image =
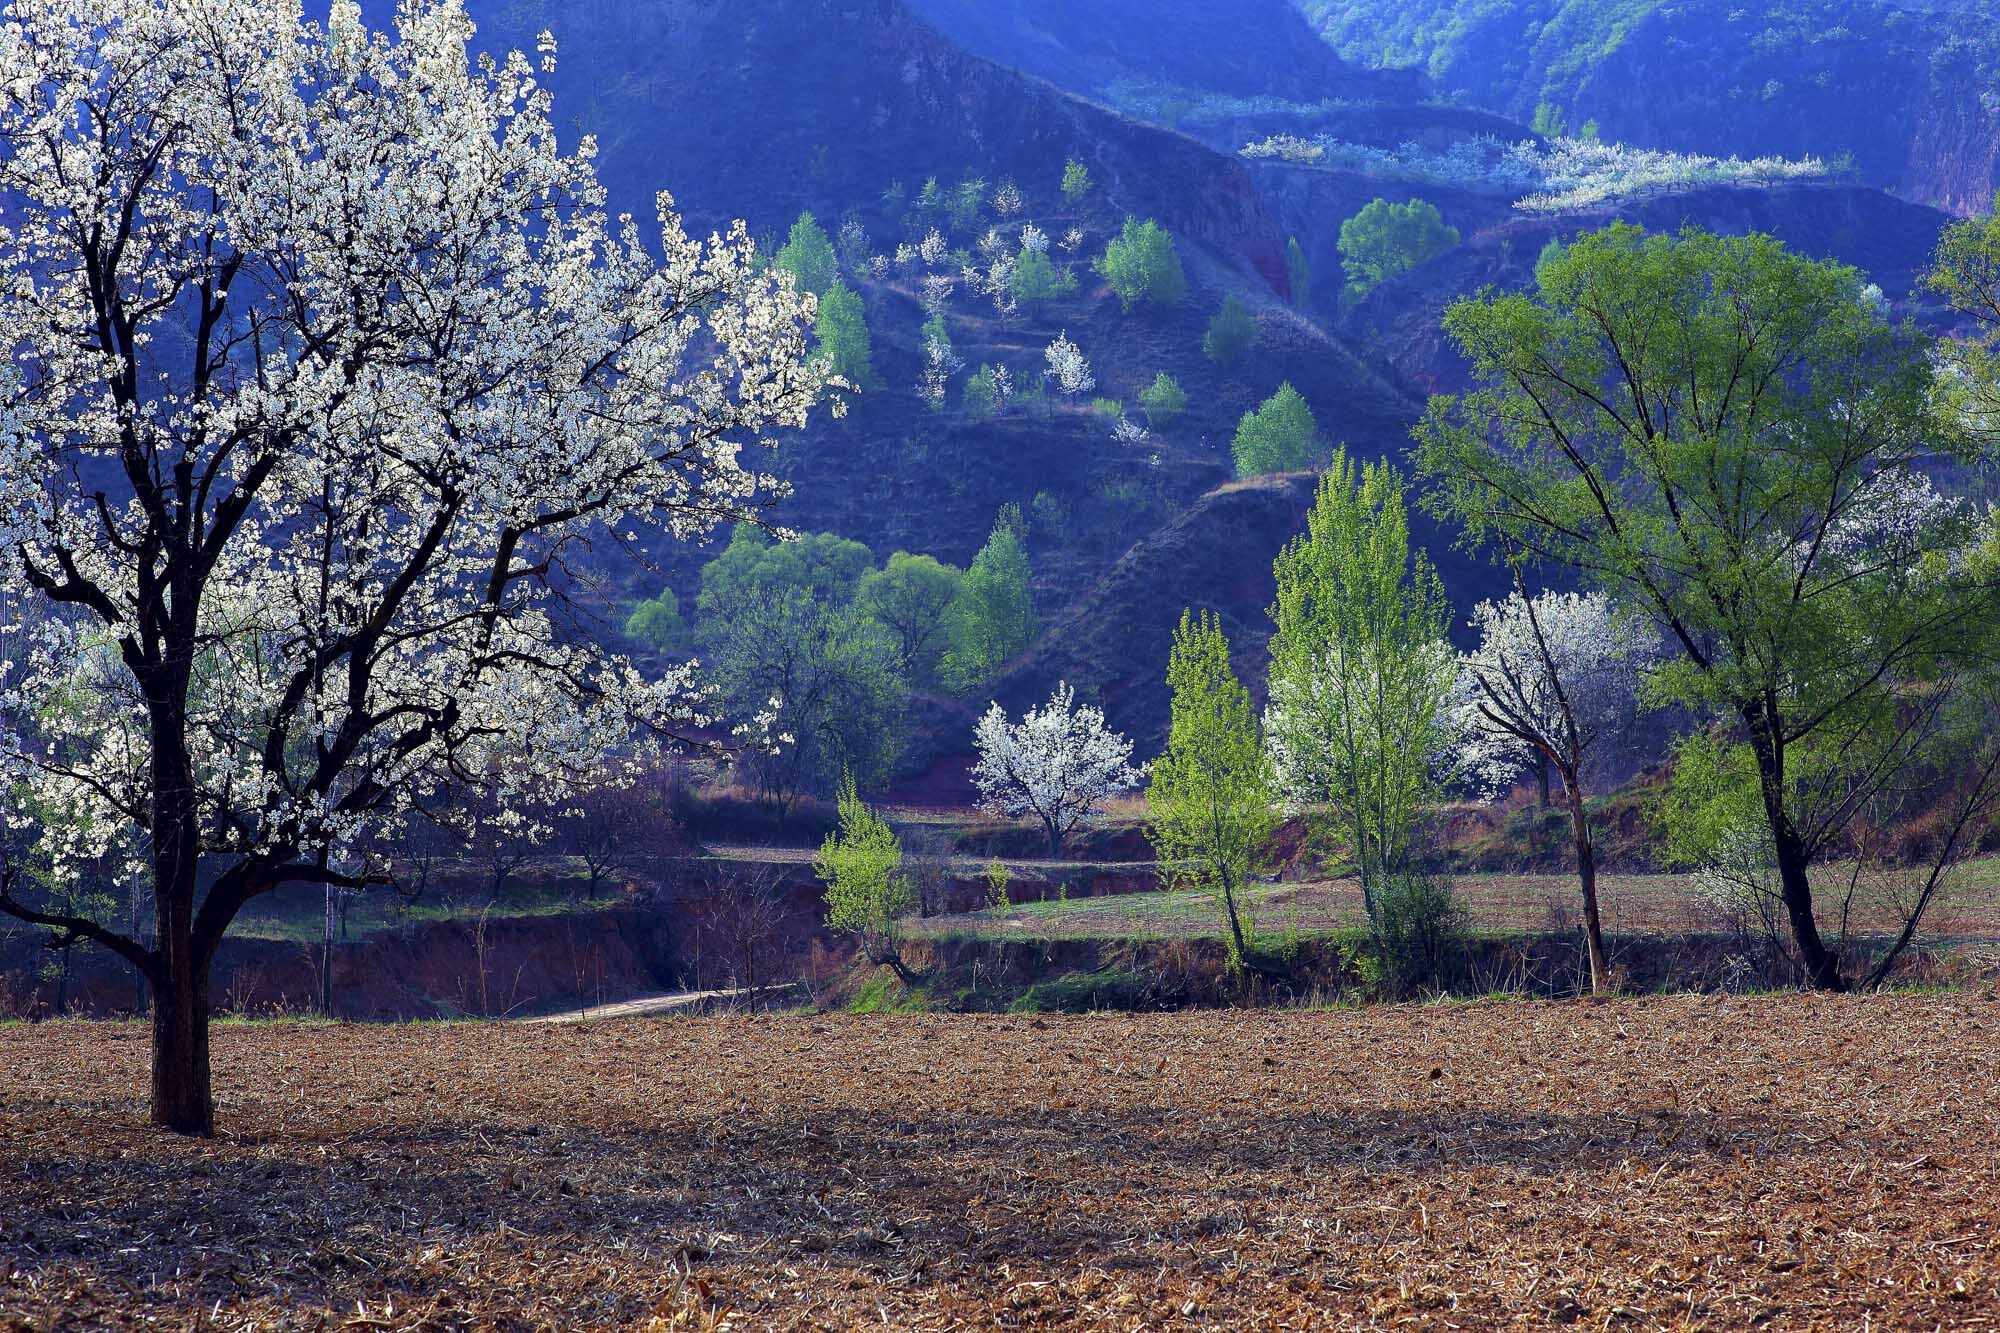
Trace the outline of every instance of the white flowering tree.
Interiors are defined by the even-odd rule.
[[[1107,727],[1101,710],[1091,705],[1077,706],[1072,688],[1061,682],[1047,703],[1012,724],[996,702],[977,723],[974,737],[979,757],[972,774],[986,808],[1015,817],[1031,815],[1040,821],[1049,840],[1050,856],[1059,856],[1070,833],[1100,810],[1107,799],[1142,782],[1145,773],[1131,765],[1132,742]]]
[[[1068,339],[1065,330],[1045,348],[1045,359],[1049,373],[1060,391],[1071,397],[1090,392],[1096,385],[1089,363],[1078,345]]]
[[[1609,969],[1602,938],[1594,854],[1582,786],[1586,764],[1616,727],[1629,723],[1636,704],[1639,672],[1657,646],[1657,636],[1640,617],[1620,613],[1604,593],[1544,593],[1531,598],[1519,589],[1504,601],[1480,603],[1471,623],[1480,636],[1476,647],[1459,661],[1465,688],[1458,715],[1469,753],[1492,765],[1544,763],[1560,777],[1571,822],[1593,989],[1601,993],[1610,987]]]
[[[618,776],[608,759],[635,734],[670,733],[702,721],[702,695],[685,670],[647,681],[627,662],[561,631],[564,568],[591,535],[649,529],[683,540],[750,513],[774,489],[742,457],[769,430],[802,425],[824,385],[806,350],[814,305],[780,274],[759,273],[745,229],[691,240],[662,194],[656,234],[607,215],[589,141],[562,153],[532,60],[469,61],[471,25],[457,0],[404,5],[392,34],[367,32],[353,3],[336,2],[323,31],[281,0],[20,0],[0,23],[0,187],[8,198],[0,313],[15,353],[0,388],[0,603],[25,603],[33,638],[0,673],[0,788],[23,794],[38,879],[63,880],[110,856],[152,891],[154,941],[51,908],[10,872],[0,911],[125,957],[154,992],[152,1120],[183,1133],[210,1131],[209,965],[232,919],[258,896],[299,881],[359,888],[387,877],[361,849],[393,844],[408,819],[463,785],[501,820]]]

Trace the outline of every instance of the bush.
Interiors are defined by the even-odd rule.
[[[1009,278],[1009,288],[1017,300],[1030,304],[1043,303],[1071,295],[1077,290],[1076,275],[1067,268],[1058,268],[1043,250],[1023,250],[1016,261]]]
[[[1268,473],[1304,470],[1311,461],[1316,435],[1316,421],[1303,398],[1287,381],[1258,409],[1243,416],[1232,446],[1239,476],[1246,479]]]
[[[1120,237],[1112,241],[1095,268],[1120,298],[1122,307],[1128,311],[1142,302],[1162,309],[1178,305],[1188,293],[1185,276],[1171,235],[1151,219],[1142,223],[1128,216]]]
[[[1415,200],[1398,205],[1378,197],[1342,224],[1338,244],[1353,295],[1360,296],[1382,283],[1459,244],[1459,231],[1445,224],[1438,209],[1427,201]]]
[[[1187,396],[1175,378],[1162,370],[1151,384],[1139,392],[1138,400],[1152,428],[1156,430],[1163,429],[1179,416],[1186,407]]]
[[[1374,954],[1381,968],[1381,984],[1393,995],[1407,995],[1442,988],[1449,982],[1464,956],[1467,917],[1450,880],[1410,870],[1389,875],[1375,890]]]
[[[677,599],[670,589],[663,589],[656,597],[639,602],[627,619],[623,628],[626,637],[658,652],[676,652],[686,646],[687,626],[679,608]]]
[[[1209,322],[1203,341],[1203,349],[1207,356],[1218,365],[1228,366],[1237,363],[1254,343],[1258,334],[1258,328],[1248,311],[1236,297],[1230,295]]]

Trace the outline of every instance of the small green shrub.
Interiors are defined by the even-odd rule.
[[[1456,973],[1464,957],[1468,918],[1450,879],[1409,870],[1390,875],[1375,889],[1374,953],[1380,968],[1378,979],[1384,991],[1402,996],[1445,987]]]

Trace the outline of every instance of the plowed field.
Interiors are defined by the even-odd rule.
[[[0,1327],[570,1328],[1417,1327],[1978,1328],[2000,1326],[2000,1000],[1961,995],[1491,1003],[1328,1012],[1228,1012],[1076,1018],[674,1018],[553,1026],[226,1027],[215,1033],[221,1137],[189,1142],[143,1128],[144,1030],[115,1024],[0,1028]]]

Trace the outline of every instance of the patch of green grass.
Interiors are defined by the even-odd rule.
[[[905,986],[894,974],[885,970],[880,970],[863,983],[847,1007],[850,1014],[907,1013],[927,1012],[929,1008],[927,998],[921,990]]]
[[[1008,1007],[1011,1013],[1083,1013],[1108,1010],[1132,1010],[1144,1005],[1148,989],[1145,980],[1132,973],[1116,969],[1106,969],[1092,973],[1069,973],[1057,978],[1035,983]]]
[[[359,894],[348,900],[345,939],[360,939],[411,924],[476,920],[486,910],[490,920],[555,916],[610,906],[604,899],[593,903],[582,898],[582,875],[565,872],[560,877],[509,886],[488,907],[482,896],[467,892],[448,897],[438,895],[405,901],[389,890]],[[296,885],[260,898],[233,922],[228,933],[233,937],[305,944],[318,943],[323,934],[324,902],[320,888]]]

